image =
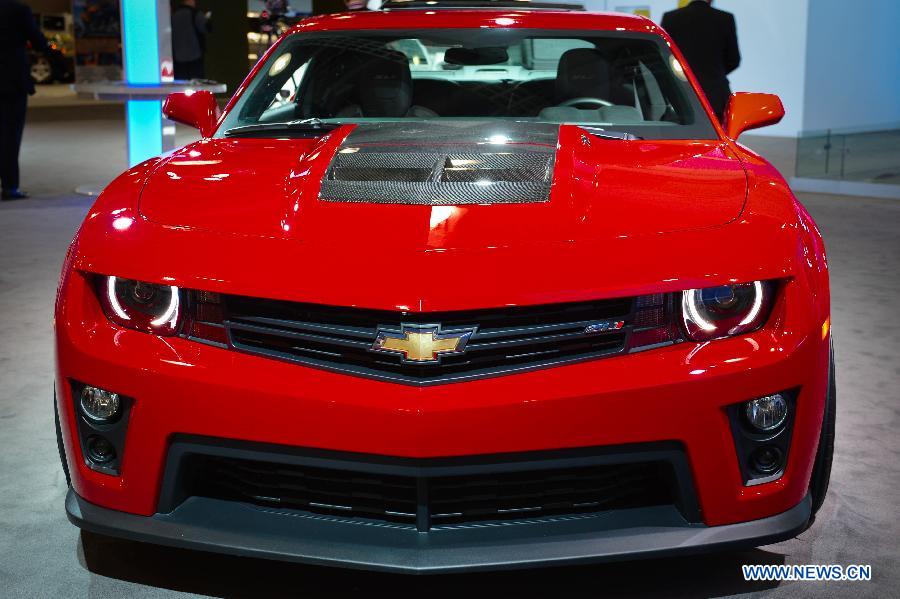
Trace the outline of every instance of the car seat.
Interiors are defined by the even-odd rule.
[[[355,103],[346,105],[335,113],[336,118],[367,117],[410,117],[427,118],[439,116],[434,111],[412,104],[413,90],[413,83],[406,55],[396,51],[389,51],[367,59],[359,70],[356,80]]]

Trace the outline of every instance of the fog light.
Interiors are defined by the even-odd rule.
[[[762,474],[772,474],[779,470],[782,464],[782,453],[779,448],[770,445],[761,447],[752,453],[751,458],[751,466],[757,471]]]
[[[80,400],[82,411],[86,416],[92,420],[99,422],[108,422],[118,417],[120,413],[121,403],[119,395],[115,393],[89,386],[85,386],[82,391]]]
[[[90,459],[97,463],[104,463],[112,461],[115,457],[116,453],[112,443],[104,437],[97,435],[93,435],[87,438],[87,452]]]
[[[779,427],[784,423],[787,415],[787,403],[785,398],[780,394],[774,394],[772,395],[759,398],[747,402],[746,407],[746,416],[751,425],[758,430],[763,431],[770,431]]]

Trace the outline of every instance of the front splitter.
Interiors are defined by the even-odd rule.
[[[139,541],[196,550],[320,565],[416,574],[461,572],[580,564],[677,555],[760,546],[792,538],[804,530],[811,516],[811,500],[808,495],[796,506],[783,513],[757,520],[713,527],[686,522],[673,506],[659,506],[579,516],[529,520],[513,523],[483,523],[476,526],[442,527],[423,534],[411,528],[369,521],[342,520],[304,512],[282,511],[215,499],[191,497],[172,512],[146,517],[108,509],[88,502],[70,489],[65,500],[69,520],[78,527],[92,532]]]

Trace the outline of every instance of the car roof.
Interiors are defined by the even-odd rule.
[[[390,11],[362,11],[322,15],[303,20],[292,28],[290,32],[348,30],[482,28],[530,28],[550,30],[588,30],[660,33],[661,29],[645,17],[620,13],[568,11],[558,11],[542,9],[477,9],[430,10],[408,9]]]

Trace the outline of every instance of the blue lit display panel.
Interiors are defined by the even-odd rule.
[[[160,100],[129,100],[127,103],[126,116],[128,135],[128,154],[129,164],[133,166],[147,159],[162,153],[162,116]]]
[[[121,0],[121,9],[124,63],[126,80],[129,85],[160,85],[160,68],[158,30],[157,0]],[[126,110],[126,117],[129,165],[135,165],[162,152],[162,121],[161,102],[157,100],[128,100]]]
[[[125,73],[127,82],[133,85],[138,84],[155,85],[160,83],[160,64],[158,42],[157,0],[121,0],[122,27],[124,51]]]

